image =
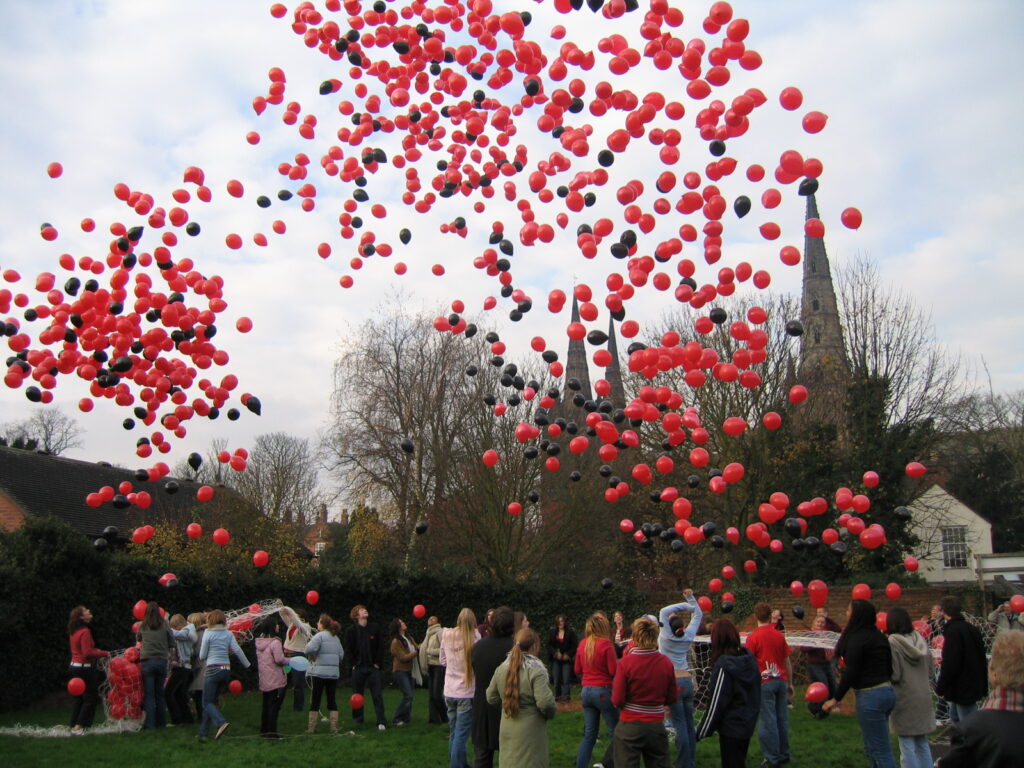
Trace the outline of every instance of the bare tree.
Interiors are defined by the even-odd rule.
[[[318,459],[308,440],[295,437],[282,432],[258,435],[249,453],[246,469],[229,478],[229,485],[270,519],[286,523],[303,524],[315,517],[325,498],[319,486]]]
[[[9,443],[12,444],[19,439],[24,443],[34,440],[38,449],[54,455],[59,455],[71,449],[82,447],[82,432],[75,419],[66,415],[58,406],[39,406],[34,409],[32,415],[20,421],[4,425],[3,430]]]
[[[884,383],[887,389],[884,406],[885,422],[889,424],[911,424],[935,418],[966,393],[961,361],[958,356],[950,356],[937,339],[930,314],[918,306],[908,294],[884,282],[877,264],[864,256],[859,256],[837,270],[837,288],[846,345],[854,377]]]

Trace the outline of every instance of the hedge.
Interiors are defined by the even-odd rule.
[[[445,564],[414,571],[388,564],[371,570],[311,568],[299,579],[287,580],[277,577],[271,569],[231,576],[215,572],[204,574],[120,552],[100,552],[67,525],[55,520],[30,519],[17,531],[0,533],[0,641],[7,662],[0,667],[0,711],[19,709],[65,686],[69,656],[66,626],[70,608],[83,603],[94,612],[93,628],[98,648],[121,649],[131,644],[132,607],[139,599],[156,600],[171,614],[216,608],[231,610],[262,600],[280,598],[311,621],[326,611],[347,627],[352,606],[366,604],[373,620],[385,628],[394,617],[404,618],[416,640],[425,635],[426,619],[413,618],[412,608],[419,603],[449,627],[463,607],[470,606],[481,621],[487,608],[505,604],[524,611],[544,641],[557,613],[566,614],[570,625],[582,636],[583,621],[593,610],[620,611],[632,618],[647,611],[645,595],[627,587],[575,587],[529,579],[512,585],[489,583],[467,568]],[[167,590],[157,581],[169,569],[178,576],[179,585]],[[317,590],[321,599],[315,607],[305,603],[308,590]]]

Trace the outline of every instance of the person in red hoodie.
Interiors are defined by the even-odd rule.
[[[612,684],[617,664],[616,653],[611,637],[611,627],[607,617],[602,613],[596,613],[587,619],[585,626],[585,638],[580,643],[575,656],[575,672],[582,682],[582,699],[584,720],[584,735],[577,752],[576,768],[591,768],[590,762],[599,731],[600,719],[604,718],[609,733],[609,743],[601,763],[604,768],[613,768],[613,756],[614,734],[618,721],[618,713],[611,700]]]
[[[614,761],[617,768],[638,767],[642,756],[646,768],[670,768],[671,764],[667,732],[663,724],[664,707],[675,702],[678,694],[673,665],[669,659],[658,651],[659,627],[655,621],[645,617],[632,622],[632,651],[618,663],[612,687],[612,702],[620,711],[614,738]]]
[[[71,720],[71,731],[73,735],[82,735],[92,725],[99,699],[98,689],[100,676],[95,664],[100,658],[109,657],[109,652],[96,648],[90,626],[93,616],[89,609],[82,605],[74,607],[70,613],[68,628],[70,639],[71,662],[69,671],[70,677],[82,679],[86,687],[82,694],[74,697],[74,704]]]

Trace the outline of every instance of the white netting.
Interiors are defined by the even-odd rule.
[[[783,633],[790,647],[794,652],[791,657],[795,685],[807,684],[808,680],[805,650],[810,649],[834,650],[840,636],[838,633],[807,630],[788,630]],[[710,635],[698,635],[692,644],[689,659],[694,681],[695,695],[695,709],[706,710],[708,684],[710,675]],[[965,613],[963,618],[980,629],[985,646],[986,654],[990,656],[991,648],[996,632],[995,627],[984,618]],[[941,664],[942,636],[930,637],[930,629],[922,632],[929,641],[936,664]],[[926,628],[928,624],[916,621],[915,626],[921,631],[921,623]],[[742,643],[747,642],[745,633],[741,638]]]

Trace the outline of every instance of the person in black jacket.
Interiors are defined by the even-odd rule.
[[[383,641],[379,627],[368,622],[369,613],[364,605],[356,605],[349,614],[355,623],[346,630],[344,637],[345,658],[351,663],[353,692],[362,695],[367,683],[369,684],[377,721],[377,729],[383,732],[386,728],[386,717],[382,692],[383,688],[380,664],[382,655]],[[353,721],[362,725],[364,718],[365,707],[351,710]]]
[[[837,645],[836,653],[845,665],[835,696],[824,703],[823,711],[830,711],[852,687],[856,694],[856,711],[861,731],[865,751],[873,768],[896,768],[888,731],[888,719],[895,706],[896,694],[891,684],[892,668],[891,648],[888,641],[876,625],[877,613],[873,604],[865,600],[852,600],[847,612],[848,621]]]
[[[945,621],[943,632],[944,638],[941,665],[936,690],[936,694],[948,702],[950,718],[955,724],[978,710],[977,703],[987,692],[987,664],[984,645],[979,629],[963,619],[960,603],[955,597],[947,596],[940,601],[940,608]]]
[[[495,753],[499,748],[499,734],[502,715],[501,707],[489,704],[487,700],[487,690],[495,671],[506,658],[514,645],[513,630],[515,617],[511,608],[503,606],[494,610],[490,620],[491,634],[475,643],[472,652],[472,663],[475,686],[473,705],[472,738],[475,754],[475,768],[493,768]]]
[[[550,632],[548,640],[548,647],[550,655],[552,679],[554,683],[556,701],[567,702],[571,700],[571,692],[574,661],[578,643],[576,633],[568,626],[564,615],[558,615],[555,620],[555,625]]]
[[[993,645],[988,677],[992,690],[979,711],[957,724],[951,736],[952,749],[935,764],[940,768],[1024,768],[1024,632],[1012,631],[998,635]]]
[[[759,668],[756,658],[740,645],[740,637],[733,622],[723,618],[714,622],[711,631],[711,680],[709,688],[710,702],[696,734],[697,740],[706,738],[718,730],[722,768],[744,768],[750,740],[755,730],[760,710],[761,692]]]

